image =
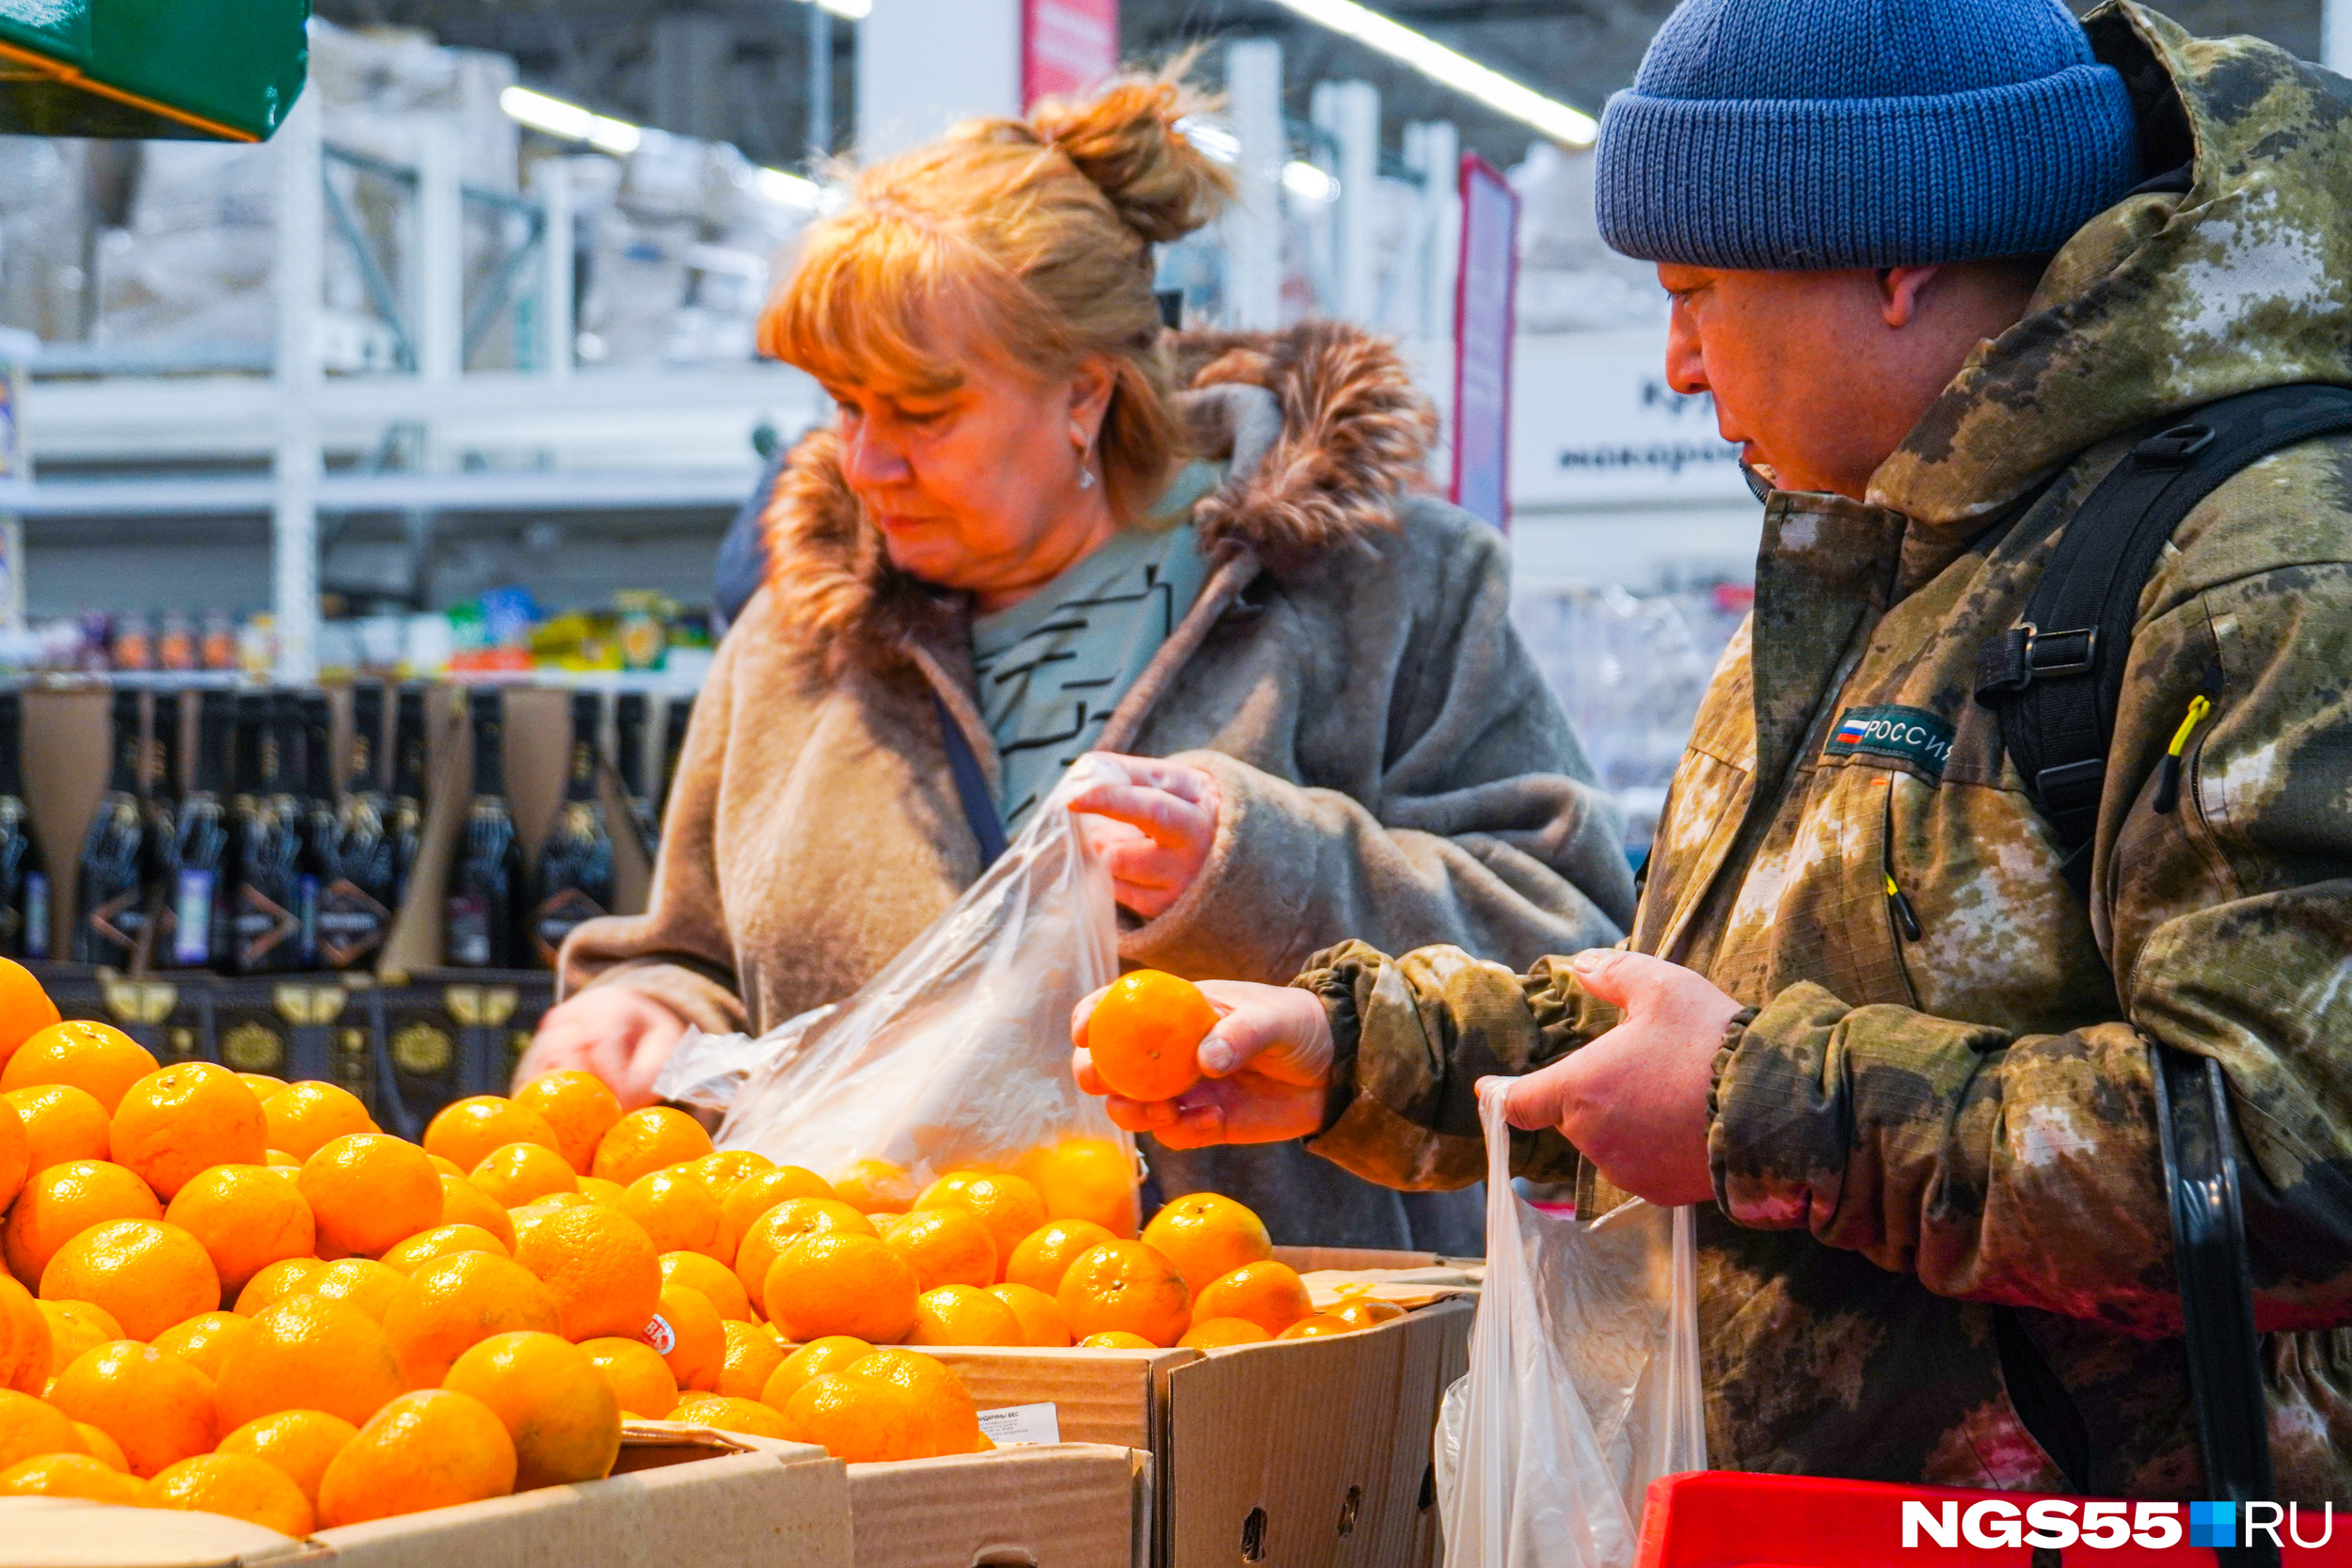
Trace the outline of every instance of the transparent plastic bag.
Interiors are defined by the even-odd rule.
[[[1133,1139],[1111,1123],[1099,1099],[1080,1093],[1071,1071],[1070,1015],[1079,999],[1117,977],[1116,908],[1089,822],[1066,808],[1077,792],[1119,775],[1089,754],[1076,761],[995,864],[946,913],[860,990],[839,1003],[795,1016],[761,1037],[692,1036],[681,1042],[655,1085],[656,1095],[726,1112],[714,1142],[830,1174],[855,1159],[880,1159],[903,1168],[917,1184],[959,1167],[1014,1164],[1026,1152],[1076,1136],[1114,1142],[1133,1164]]]
[[[1486,1266],[1466,1375],[1449,1390],[1441,1411],[1437,1456],[1447,1568],[1627,1568],[1635,1559],[1645,1491],[1659,1476],[1706,1468],[1698,1373],[1692,1214],[1633,1200],[1592,1221],[1540,1212],[1514,1195],[1509,1173],[1509,1128],[1502,1111],[1507,1080],[1491,1078],[1480,1085],[1480,1112],[1489,1155]]]

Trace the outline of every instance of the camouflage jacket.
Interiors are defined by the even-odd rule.
[[[1777,492],[1767,502],[1754,617],[1724,656],[1671,790],[1629,945],[1694,967],[1756,1013],[1719,1054],[1710,1144],[1719,1204],[1701,1214],[1701,1315],[1710,1462],[1724,1467],[2035,1490],[2065,1489],[2005,1389],[1995,1327],[2061,1381],[2086,1428],[2096,1493],[2201,1497],[2152,1098],[2152,1038],[2221,1061],[2243,1144],[2280,1498],[2352,1498],[2352,437],[2315,439],[2263,461],[2216,491],[2178,530],[2143,594],[2102,804],[2089,908],[2060,878],[2061,856],[1973,690],[1979,646],[2016,620],[2066,518],[2152,420],[2267,384],[2352,381],[2352,86],[2251,39],[2199,40],[2137,5],[2109,4],[2088,22],[2098,52],[2131,83],[2153,170],[2189,166],[2094,218],[2055,261],[2025,322],[1979,350],[1874,481],[1869,501]],[[1317,1151],[1359,1174],[1404,1187],[1456,1187],[1484,1173],[1472,1081],[1553,1062],[1613,1021],[1549,959],[1522,976],[1440,947],[1391,960],[1359,944],[1327,952],[1299,981],[1325,995],[1346,1062]],[[2212,664],[2225,689],[2189,746],[2178,809],[2154,808],[2157,764]],[[1577,1179],[1576,1152],[1549,1132],[1517,1136],[1516,1169],[1543,1180]]]

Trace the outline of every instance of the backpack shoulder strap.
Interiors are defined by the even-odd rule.
[[[2225,482],[2265,456],[2309,439],[2352,429],[2352,388],[2302,384],[2267,388],[2208,404],[2138,441],[2084,501],[2066,526],[2019,623],[1987,642],[1979,653],[1977,700],[1999,712],[2004,746],[2026,779],[2036,804],[2066,851],[2065,875],[2079,895],[2088,896],[2092,842],[2139,598],[2163,547],[2191,510]]]

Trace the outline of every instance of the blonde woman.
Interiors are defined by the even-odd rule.
[[[838,419],[794,451],[767,503],[767,578],[725,640],[688,735],[647,914],[585,924],[564,950],[564,1000],[545,1020],[524,1070],[584,1065],[637,1103],[685,1026],[756,1032],[854,990],[952,904],[1075,755],[1120,752],[1129,779],[1080,802],[1124,826],[1110,857],[1126,961],[1197,976],[1286,978],[1315,950],[1352,935],[1397,948],[1449,942],[1509,966],[1615,940],[1632,899],[1616,816],[1507,619],[1506,546],[1491,530],[1424,493],[1432,416],[1388,345],[1332,323],[1274,335],[1166,335],[1152,290],[1152,248],[1206,222],[1228,184],[1176,127],[1192,104],[1167,80],[1127,80],[1089,103],[963,126],[943,141],[865,171],[845,209],[816,226],[762,325],[767,350],[813,374],[837,402]],[[1163,1195],[1217,1189],[1258,1208],[1280,1242],[1474,1247],[1476,1210],[1371,1186],[1293,1147],[1179,1152],[1146,1148]]]

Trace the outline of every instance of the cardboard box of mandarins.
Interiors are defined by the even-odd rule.
[[[1009,1446],[993,1452],[848,1466],[857,1568],[968,1568],[977,1564],[1049,1564],[1053,1568],[1146,1568],[1151,1560],[1152,1470],[1150,1454],[1122,1447],[1073,1442],[1048,1446]]]
[[[222,1514],[106,1505],[56,1497],[0,1497],[0,1568],[61,1568],[83,1564],[125,1568],[249,1568],[297,1563],[351,1568],[441,1568],[459,1563],[496,1563],[510,1568],[614,1568],[656,1562],[691,1563],[699,1568],[851,1568],[853,1554],[850,1481],[844,1465],[815,1448],[665,1423],[630,1423],[614,1474],[604,1480],[531,1490],[494,1499],[325,1529],[300,1541]]]
[[[1241,1344],[1213,1350],[934,1349],[930,1353],[958,1371],[981,1412],[982,1426],[1000,1445],[1084,1441],[1150,1450],[1153,1464],[1150,1562],[1164,1568],[1237,1561],[1264,1564],[1408,1568],[1434,1560],[1438,1541],[1432,1448],[1438,1400],[1467,1367],[1472,1300],[1431,1290],[1427,1303],[1374,1327],[1326,1337]],[[1281,1251],[1296,1266],[1379,1273],[1447,1269],[1434,1256]]]

